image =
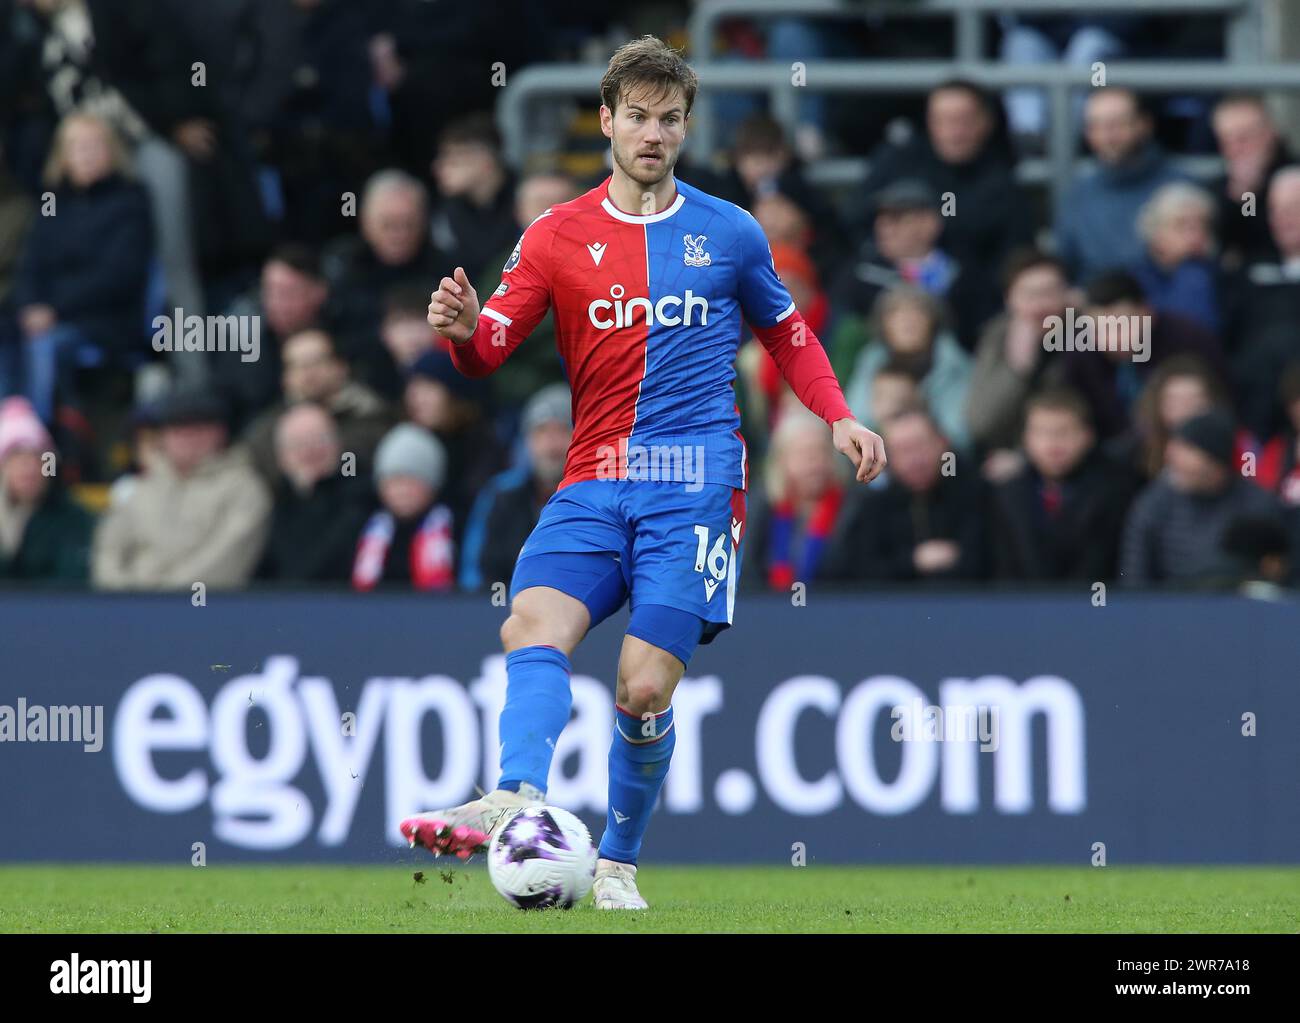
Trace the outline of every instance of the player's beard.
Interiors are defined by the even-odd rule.
[[[638,151],[629,152],[615,141],[612,146],[613,159],[622,172],[642,187],[651,188],[663,181],[672,174],[680,150],[670,152],[665,146],[656,151],[662,155],[661,165],[657,168],[647,168],[638,164]]]

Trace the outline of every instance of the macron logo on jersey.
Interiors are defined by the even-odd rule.
[[[607,243],[588,243],[586,246],[592,258],[595,265],[599,266],[607,247]]]
[[[708,299],[695,295],[689,288],[683,296],[667,295],[652,304],[648,298],[636,297],[623,302],[625,287],[616,283],[610,290],[611,300],[600,299],[592,301],[588,307],[588,318],[592,325],[599,329],[622,328],[633,325],[635,312],[638,308],[643,310],[646,325],[693,326],[692,312],[699,312],[698,325],[707,325],[708,309]]]

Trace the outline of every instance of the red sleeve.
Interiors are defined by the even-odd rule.
[[[473,335],[462,345],[451,344],[451,359],[459,371],[470,378],[487,376],[501,366],[512,351],[528,336],[550,307],[550,249],[554,234],[549,210],[527,227],[503,269],[501,283],[493,294],[481,303],[480,315]]]
[[[795,312],[771,327],[750,327],[772,357],[784,378],[804,405],[830,425],[842,418],[853,418],[821,343],[799,312]]]
[[[464,344],[451,343],[450,348],[452,362],[463,375],[473,378],[487,376],[496,370],[522,338],[517,338],[510,344],[509,328],[501,325],[481,312],[474,332]]]

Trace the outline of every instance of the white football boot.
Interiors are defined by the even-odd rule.
[[[634,879],[638,868],[634,865],[599,857],[597,861],[593,885],[596,909],[609,910],[636,910],[647,909],[648,905],[639,893]]]
[[[522,808],[543,804],[545,793],[524,782],[517,793],[499,789],[456,807],[424,813],[402,820],[399,829],[412,847],[419,845],[439,856],[445,853],[453,854],[464,860],[474,853],[486,851],[494,835]]]

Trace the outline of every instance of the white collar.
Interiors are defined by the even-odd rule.
[[[621,210],[613,204],[608,195],[608,189],[601,203],[602,208],[612,217],[622,222],[634,224],[647,224],[662,221],[674,215],[685,202],[685,196],[679,189],[673,202],[663,210],[647,216],[641,216],[628,213]]]

